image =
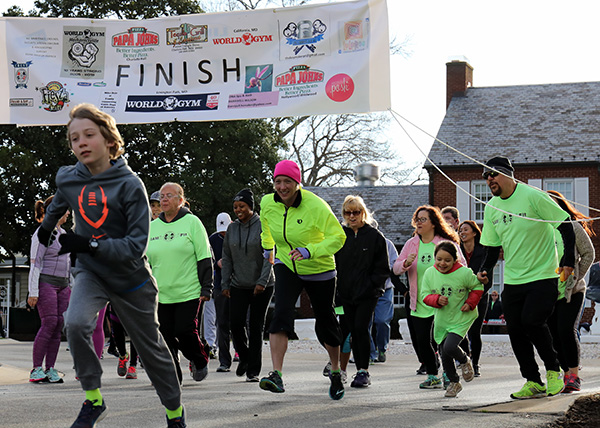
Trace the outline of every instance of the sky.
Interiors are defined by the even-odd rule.
[[[479,87],[596,81],[600,80],[600,57],[597,47],[600,36],[598,21],[600,3],[594,0],[577,0],[570,2],[551,0],[506,0],[502,1],[462,0],[451,1],[437,0],[423,1],[387,0],[390,25],[390,39],[408,40],[409,57],[394,56],[390,59],[392,110],[435,137],[445,114],[446,80],[446,62],[465,57],[474,69],[473,86]],[[401,153],[405,166],[423,165],[424,158],[417,147],[427,154],[433,142],[433,138],[402,121],[409,132],[409,138],[393,119],[387,135],[395,149]],[[26,12],[33,4],[33,0],[20,0],[19,4]],[[422,170],[418,166],[410,178],[415,179]],[[1,5],[15,3],[11,0],[0,0]],[[324,3],[328,1],[313,1],[312,3]]]

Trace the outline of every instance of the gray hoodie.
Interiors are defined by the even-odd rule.
[[[75,234],[98,239],[100,245],[94,254],[78,253],[75,273],[80,269],[92,272],[101,277],[112,290],[119,292],[127,292],[132,291],[146,284],[151,275],[145,254],[148,242],[148,237],[151,215],[145,187],[140,179],[128,166],[124,159],[118,158],[108,170],[93,176],[85,166],[79,162],[75,165],[60,167],[56,177],[57,191],[41,225],[50,231],[69,207],[76,220]]]
[[[222,255],[222,290],[228,290],[232,286],[237,288],[252,289],[257,285],[269,287],[274,285],[274,275],[272,265],[263,256],[263,250],[261,242],[261,235],[262,229],[258,214],[254,213],[247,223],[243,223],[238,219],[229,225],[224,239]]]

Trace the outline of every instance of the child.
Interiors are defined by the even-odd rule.
[[[120,156],[124,152],[122,138],[116,126],[114,118],[90,104],[82,104],[73,108],[67,128],[67,135],[70,146],[78,161],[76,165],[61,167],[56,177],[57,191],[54,199],[48,209],[38,235],[40,243],[48,243],[51,229],[69,207],[76,217],[76,234],[61,235],[62,252],[77,253],[77,261],[73,273],[75,279],[70,302],[65,319],[66,332],[77,375],[85,392],[86,400],[72,428],[94,427],[105,415],[106,405],[100,392],[102,368],[91,341],[99,311],[110,302],[119,315],[143,361],[149,377],[166,409],[168,427],[186,427],[181,398],[181,391],[172,357],[159,330],[156,312],[157,302],[157,287],[145,257],[150,221],[149,205],[144,185]]]
[[[443,368],[450,381],[445,393],[445,397],[455,397],[462,389],[454,362],[455,358],[459,363],[463,378],[466,382],[470,382],[474,376],[474,370],[470,359],[459,345],[478,316],[477,305],[483,293],[483,287],[472,270],[462,265],[458,260],[457,246],[448,241],[442,241],[436,245],[434,252],[434,266],[428,268],[424,274],[422,294],[424,303],[437,309],[434,315],[434,339],[440,346]]]

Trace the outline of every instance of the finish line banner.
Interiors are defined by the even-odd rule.
[[[208,121],[381,111],[390,108],[389,42],[386,0],[360,0],[302,7],[187,15],[146,20],[131,20],[64,18],[0,18],[0,31],[6,44],[0,48],[0,123],[26,125],[65,125],[72,106],[85,102],[94,104],[115,117],[118,123],[151,123],[177,121]]]

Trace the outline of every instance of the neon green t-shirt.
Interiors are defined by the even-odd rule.
[[[199,298],[201,290],[201,285],[198,278],[197,261],[212,257],[209,240],[205,229],[199,218],[192,214],[188,214],[168,224],[160,219],[151,222],[147,254],[148,260],[152,268],[152,274],[156,279],[159,291],[159,302],[164,304],[179,303]]]
[[[440,345],[450,332],[464,337],[479,314],[476,306],[474,310],[463,312],[460,310],[472,290],[481,290],[485,289],[471,269],[463,266],[452,272],[447,274],[440,273],[433,265],[425,273],[419,295],[419,301],[423,301],[426,296],[430,294],[438,294],[448,297],[448,304],[440,308],[432,308],[434,312],[434,328],[433,332],[435,341]]]
[[[434,313],[434,308],[424,304],[419,290],[422,290],[422,283],[424,275],[428,268],[434,265],[434,256],[435,244],[432,242],[426,244],[421,241],[419,245],[417,257],[415,261],[417,264],[417,284],[418,296],[416,304],[416,311],[411,311],[411,315],[422,318],[426,318],[432,316]]]
[[[558,262],[556,247],[554,237],[554,231],[568,216],[546,193],[518,183],[515,190],[511,196],[505,199],[498,197],[493,197],[485,208],[484,217],[484,224],[480,241],[483,246],[503,246],[505,259],[504,280],[505,284],[522,284],[544,279],[554,278],[558,276],[555,272]],[[553,221],[557,223],[540,222],[521,218],[494,209],[493,206],[510,213],[514,213],[531,218]]]

